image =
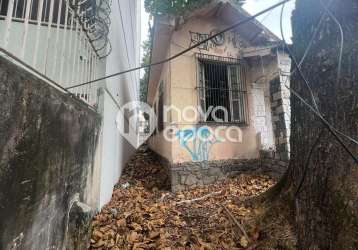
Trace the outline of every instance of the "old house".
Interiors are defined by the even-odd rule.
[[[225,176],[229,172],[262,169],[272,172],[284,172],[285,162],[289,157],[289,122],[290,112],[288,90],[283,86],[289,84],[287,73],[290,69],[290,60],[282,48],[280,39],[255,19],[201,45],[182,56],[164,64],[150,68],[147,102],[155,109],[158,119],[157,129],[149,140],[149,147],[162,157],[169,167],[171,178],[172,190],[178,190],[192,186],[210,183]],[[151,62],[157,62],[174,55],[217,32],[250,16],[245,10],[229,1],[214,0],[182,17],[160,16],[155,19],[153,33]]]

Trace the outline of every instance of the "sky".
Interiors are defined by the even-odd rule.
[[[280,25],[280,20],[281,6],[275,9],[257,18],[257,19],[275,34],[281,38]],[[243,7],[248,12],[253,15],[281,1],[282,0],[247,0]],[[292,34],[291,27],[291,15],[295,5],[295,0],[286,3],[283,19],[284,36],[287,42],[290,42]],[[145,12],[144,7],[144,0],[141,0],[142,7],[141,16],[141,37],[142,43],[147,39],[149,15]]]

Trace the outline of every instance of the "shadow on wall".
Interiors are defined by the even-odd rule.
[[[88,183],[94,171],[93,159],[100,126],[100,119],[98,115],[83,104],[54,88],[3,58],[0,58],[0,182],[0,249],[85,249],[85,246],[77,245],[82,237],[86,237],[86,227],[92,212],[90,208],[78,201],[86,202],[92,198]],[[73,230],[73,223],[78,223],[85,228],[83,232]]]

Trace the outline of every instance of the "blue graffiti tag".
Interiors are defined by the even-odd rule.
[[[193,161],[208,161],[209,157],[210,149],[213,144],[220,142],[220,140],[216,139],[214,135],[209,128],[204,126],[199,128],[193,127],[180,130],[175,134],[179,139],[180,145],[186,149],[191,155]],[[188,142],[192,142],[192,147],[191,149]]]

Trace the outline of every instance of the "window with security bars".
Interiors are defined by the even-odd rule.
[[[199,77],[198,89],[201,108],[206,115],[202,118],[201,122],[237,123],[238,124],[244,125],[248,124],[247,103],[246,74],[245,65],[238,59],[201,54],[197,54],[198,64],[198,79]]]

